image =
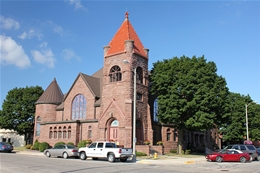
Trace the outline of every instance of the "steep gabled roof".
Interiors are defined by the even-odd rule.
[[[108,46],[110,47],[106,55],[107,56],[124,52],[125,50],[125,46],[124,42],[127,40],[133,40],[134,42],[134,53],[136,53],[146,58],[148,58],[144,50],[144,48],[141,41],[140,40],[133,27],[128,19],[128,12],[126,12],[126,17],[123,23],[113,38],[110,42]]]
[[[68,92],[64,98],[64,101],[69,94],[73,87],[76,83],[76,82],[79,78],[80,77],[81,77],[86,85],[89,89],[89,90],[92,94],[94,97],[99,98],[100,98],[100,79],[98,78],[87,75],[80,72],[79,74],[70,88]]]
[[[89,88],[91,92],[92,92],[94,96],[100,98],[100,78],[93,77],[82,73],[79,74],[82,75],[83,78],[86,84]]]
[[[54,79],[47,88],[37,101],[36,104],[60,104],[63,100],[63,94],[55,78]]]

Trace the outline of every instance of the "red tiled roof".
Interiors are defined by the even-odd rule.
[[[60,104],[63,100],[63,94],[58,84],[57,83],[56,79],[54,77],[54,79],[51,83],[39,98],[36,103],[37,104]]]
[[[126,14],[126,17],[123,23],[113,38],[110,42],[108,46],[110,46],[110,47],[106,55],[107,56],[123,52],[125,51],[125,46],[124,42],[127,40],[134,40],[134,52],[139,54],[142,56],[147,58],[147,56],[144,50],[144,48],[140,40],[133,27],[128,19],[128,11]]]

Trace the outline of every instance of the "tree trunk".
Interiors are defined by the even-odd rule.
[[[178,154],[182,154],[182,150],[183,140],[183,129],[180,129],[178,132],[178,149],[177,150]]]

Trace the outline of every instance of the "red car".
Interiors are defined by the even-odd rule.
[[[227,161],[239,161],[243,163],[247,162],[245,161],[250,161],[250,155],[247,153],[243,153],[242,151],[234,149],[229,149],[231,150],[222,150],[218,152],[214,152],[206,155],[206,159],[209,161],[214,161],[218,162]]]

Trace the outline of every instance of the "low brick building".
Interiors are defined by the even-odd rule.
[[[50,84],[36,103],[34,139],[40,142],[47,142],[52,146],[57,142],[72,142],[76,144],[82,140],[92,139],[92,141],[101,140],[113,140],[119,145],[126,147],[132,147],[133,117],[134,79],[134,74],[136,74],[136,145],[142,145],[146,139],[151,141],[151,145],[156,144],[157,141],[163,140],[166,151],[176,148],[178,137],[177,130],[169,126],[162,126],[158,121],[156,114],[158,108],[156,98],[149,94],[148,68],[149,50],[144,47],[128,18],[128,13],[126,13],[126,17],[121,26],[108,45],[104,47],[103,67],[91,76],[80,72],[66,94],[63,94],[55,78]],[[204,137],[198,137],[198,143],[204,143],[206,138],[205,135],[212,136],[206,132],[199,135]],[[186,140],[191,141],[196,141],[193,134],[186,132]]]

